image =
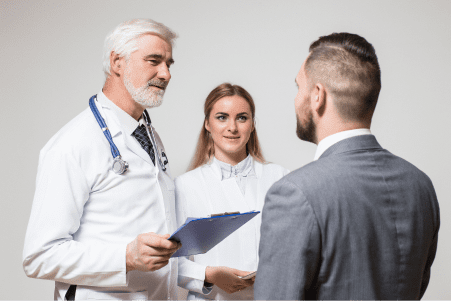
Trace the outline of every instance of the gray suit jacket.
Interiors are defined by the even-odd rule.
[[[273,185],[267,194],[262,215],[261,237],[259,253],[259,263],[255,286],[254,299],[421,299],[429,282],[430,269],[436,253],[439,224],[439,207],[432,183],[426,175],[410,163],[381,148],[373,135],[366,135],[346,139],[331,146],[318,160],[292,172]]]

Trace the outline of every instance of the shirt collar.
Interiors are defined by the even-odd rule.
[[[125,134],[129,136],[133,133],[140,123],[127,113],[120,108],[114,103],[106,97],[101,90],[97,95],[97,99],[104,109],[110,110],[115,116],[121,128]],[[117,133],[112,133],[113,136]],[[143,118],[140,119],[143,120]]]
[[[361,135],[371,135],[371,131],[369,129],[365,128],[360,128],[362,129],[357,129],[339,132],[329,136],[320,141],[317,148],[315,155],[314,160],[318,160],[319,157],[330,147],[336,143],[345,139]]]
[[[138,125],[141,126],[142,125],[147,126],[147,125],[144,118],[143,117],[142,115],[138,121]]]
[[[214,172],[218,179],[223,180],[228,179],[234,175],[242,177],[248,177],[257,176],[254,169],[253,158],[250,154],[245,159],[238,163],[237,165],[233,166],[230,164],[223,162],[219,160],[214,157],[210,164]]]

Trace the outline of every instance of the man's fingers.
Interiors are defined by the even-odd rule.
[[[160,269],[168,264],[168,263],[167,259],[166,261],[162,261],[162,262],[155,263],[151,266],[150,271],[155,271]]]
[[[170,256],[152,256],[152,260],[153,264],[163,264],[164,262],[165,266],[168,262],[170,258]]]
[[[166,249],[162,249],[165,251],[159,252],[158,252],[152,249],[150,249],[149,252],[150,253],[146,255],[150,257],[166,258],[166,260],[169,260],[174,252],[169,253],[165,253],[168,251]]]
[[[174,241],[166,240],[170,237],[169,234],[161,235],[152,233],[139,234],[137,238],[127,245],[127,271],[137,270],[146,271],[155,271],[167,265],[172,255],[180,248],[181,244]]]
[[[169,257],[171,256],[179,249],[175,248],[171,249],[159,248],[148,247],[148,249],[146,253],[150,256],[167,256]]]
[[[142,243],[148,246],[153,248],[172,249],[177,249],[178,247],[178,243],[174,241],[170,241],[166,239],[169,237],[168,234],[164,235],[160,235],[152,233],[148,233],[144,234],[141,234],[140,237]]]

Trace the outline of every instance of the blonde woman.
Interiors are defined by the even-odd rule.
[[[272,184],[289,172],[279,165],[265,162],[260,147],[255,127],[255,106],[252,98],[248,92],[240,86],[224,83],[213,89],[206,99],[204,107],[205,117],[195,153],[188,172],[175,179],[176,191],[176,209],[178,225],[182,225],[187,217],[204,217],[211,214],[236,211],[245,212],[253,210],[262,211],[266,192]],[[246,280],[239,278],[257,270],[258,261],[258,249],[260,234],[261,215],[258,215],[207,253],[187,258],[179,258],[178,285],[189,290],[188,299],[220,299],[234,300],[253,299],[253,284],[256,277]]]

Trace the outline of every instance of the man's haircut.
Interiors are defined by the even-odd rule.
[[[161,23],[159,23],[150,19],[133,19],[120,24],[106,37],[104,45],[103,66],[103,70],[107,78],[110,74],[110,53],[113,51],[121,57],[129,58],[134,51],[138,50],[137,39],[138,38],[144,35],[149,34],[157,35],[166,41],[172,46],[174,41],[177,37],[176,33]]]
[[[309,81],[309,89],[312,89],[314,84],[321,83],[325,86],[335,99],[334,103],[341,117],[346,120],[353,121],[364,121],[370,119],[374,112],[381,87],[381,73],[374,47],[365,39],[359,35],[347,33],[334,33],[327,36],[323,36],[311,44],[309,49],[310,53],[305,64],[305,69],[307,77]]]

